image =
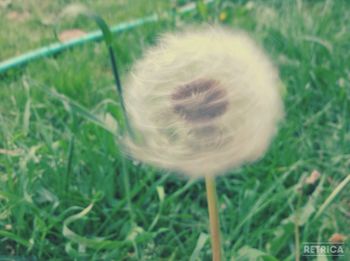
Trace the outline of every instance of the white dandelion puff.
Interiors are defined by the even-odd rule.
[[[227,170],[258,159],[264,154],[277,129],[277,124],[283,114],[282,98],[279,89],[280,82],[277,71],[264,53],[246,33],[216,27],[203,29],[191,30],[178,33],[166,34],[160,38],[158,45],[148,50],[140,61],[136,63],[125,86],[124,98],[129,121],[132,128],[136,134],[136,138],[125,137],[124,144],[128,153],[136,159],[166,169],[181,172],[192,177],[212,176],[223,173]]]

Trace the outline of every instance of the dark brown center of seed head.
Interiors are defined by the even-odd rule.
[[[228,103],[226,95],[226,91],[220,86],[219,82],[214,80],[208,79],[200,79],[181,86],[172,94],[172,98],[174,111],[182,117],[187,121],[193,123],[198,123],[207,122],[216,118],[224,114],[228,107]]]

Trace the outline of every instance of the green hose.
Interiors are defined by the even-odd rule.
[[[17,57],[15,57],[0,63],[0,73],[3,73],[8,70],[22,65],[34,60],[52,55],[72,47],[78,46],[90,42],[102,39],[103,35],[101,31],[97,30],[90,33],[82,37],[75,39],[69,41],[64,43],[54,43],[47,46],[26,53]],[[158,15],[153,15],[148,17],[147,17],[130,22],[124,23],[119,24],[111,28],[112,33],[117,33],[125,31],[147,23],[155,22],[159,20]]]
[[[0,74],[3,73],[12,68],[15,68],[25,64],[31,61],[46,57],[76,46],[82,45],[86,43],[102,39],[103,35],[101,31],[97,30],[90,33],[82,37],[75,39],[69,41],[64,43],[54,43],[44,47],[25,53],[22,55],[4,61],[0,63]],[[149,23],[156,22],[160,20],[160,16],[155,14],[150,16],[139,19],[129,22],[119,24],[112,27],[111,30],[112,33],[117,33],[129,30],[136,27]],[[192,3],[177,10],[178,13],[182,14],[190,12],[196,9],[196,5]],[[208,4],[214,2],[214,0],[207,0],[203,3]]]

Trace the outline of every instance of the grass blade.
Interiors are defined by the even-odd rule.
[[[324,202],[319,209],[315,216],[315,219],[317,219],[324,211],[327,207],[334,199],[345,187],[350,181],[350,175],[348,175],[333,191]]]
[[[118,134],[106,124],[97,116],[92,113],[86,108],[78,103],[72,100],[68,97],[64,95],[59,93],[55,90],[54,90],[49,93],[52,97],[57,99],[64,103],[65,107],[67,107],[71,109],[73,113],[77,113],[78,114],[90,122],[104,129],[110,133],[116,136]]]
[[[202,249],[207,241],[209,237],[207,234],[203,233],[201,233],[197,241],[196,247],[195,248],[190,258],[190,261],[195,261],[200,260],[200,253]]]

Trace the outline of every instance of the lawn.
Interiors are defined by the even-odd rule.
[[[127,176],[123,175],[121,169],[123,158],[114,134],[121,112],[105,45],[101,42],[94,42],[34,61],[0,74],[0,260],[211,260],[211,254],[205,186],[203,180],[193,180],[127,159]],[[350,192],[348,183],[350,168],[350,0],[269,0],[265,1],[219,0],[207,6],[200,4],[190,13],[173,12],[174,1],[166,0],[98,1],[86,0],[81,2],[100,14],[111,25],[155,14],[164,14],[158,22],[149,23],[115,35],[113,39],[122,81],[133,63],[142,56],[144,50],[156,42],[159,34],[198,23],[221,23],[229,27],[246,30],[267,52],[279,69],[284,88],[285,118],[267,154],[258,162],[235,169],[226,175],[217,178],[217,187],[222,235],[225,260],[295,260],[296,242],[327,242],[350,235]],[[0,62],[10,58],[57,41],[55,34],[57,27],[56,17],[70,1],[0,0]],[[59,30],[76,28],[86,31],[97,30],[93,23],[82,18],[61,20]],[[307,258],[301,260],[337,260],[330,256]],[[350,248],[338,261],[350,259]],[[178,0],[178,8],[194,1]],[[320,175],[317,180],[312,178],[317,171]]]

